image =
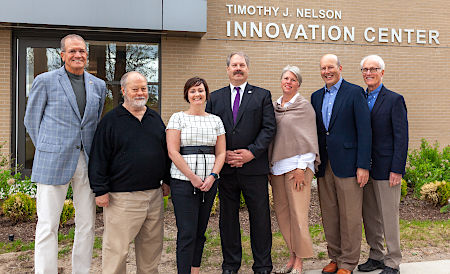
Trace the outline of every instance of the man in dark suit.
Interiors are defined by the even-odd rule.
[[[366,94],[368,107],[371,111],[372,141],[372,163],[369,181],[364,188],[363,211],[363,217],[366,239],[370,247],[369,261],[358,266],[359,271],[367,272],[383,268],[382,274],[399,273],[399,265],[402,257],[400,249],[399,208],[401,193],[401,180],[405,170],[408,146],[408,131],[407,110],[403,96],[389,90],[381,83],[384,75],[385,64],[382,58],[377,55],[369,55],[361,60],[361,69],[363,78],[367,86]],[[388,253],[384,254],[384,248],[383,233]]]
[[[227,72],[231,84],[212,93],[206,107],[206,111],[219,116],[222,120],[226,130],[226,142],[227,148],[225,164],[220,174],[219,190],[220,206],[220,231],[223,257],[224,261],[222,265],[223,273],[237,273],[241,264],[242,252],[239,217],[240,195],[242,191],[249,212],[251,244],[254,262],[252,267],[255,273],[270,273],[272,269],[271,252],[272,239],[268,198],[268,189],[267,176],[269,172],[268,159],[268,147],[276,132],[276,124],[270,91],[247,84],[249,59],[244,52],[234,52],[227,57]]]
[[[351,273],[359,261],[362,224],[362,211],[363,187],[367,182],[369,176],[371,140],[370,113],[363,95],[363,88],[345,81],[341,77],[342,67],[336,55],[328,54],[322,57],[320,61],[321,76],[326,85],[312,94],[311,102],[315,110],[321,161],[317,174],[319,194],[324,230],[328,246],[328,254],[331,262],[323,269],[322,273]]]

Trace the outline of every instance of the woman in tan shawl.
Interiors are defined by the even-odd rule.
[[[275,113],[277,124],[277,133],[269,150],[269,157],[271,165],[271,181],[275,211],[279,226],[290,252],[290,258],[287,264],[275,273],[302,273],[302,259],[313,256],[312,242],[308,227],[308,213],[310,201],[310,189],[315,170],[320,162],[316,126],[316,116],[312,106],[298,91],[302,81],[299,68],[294,66],[286,66],[283,70],[281,78],[281,86],[283,94],[274,104]]]

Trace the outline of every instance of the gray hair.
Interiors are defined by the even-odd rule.
[[[126,73],[121,77],[120,82],[120,84],[122,88],[126,91],[126,88],[128,77],[133,74],[137,74],[144,78],[145,79],[147,78],[142,74],[139,72],[135,71],[131,71]]]
[[[86,43],[84,39],[84,38],[79,35],[75,34],[69,34],[62,38],[60,42],[60,48],[62,52],[65,52],[65,43],[66,39],[74,39],[82,41],[85,45],[86,49],[87,48]]]
[[[336,60],[336,62],[337,66],[340,67],[341,65],[339,58],[338,59],[337,55],[333,54],[326,54],[322,56],[320,60],[323,60],[321,59],[327,56],[332,57]]]
[[[361,60],[360,66],[362,70],[365,61],[369,60],[369,59],[374,61],[377,62],[381,70],[384,70],[385,68],[385,64],[382,58],[378,55],[369,55],[365,57]]]
[[[250,64],[250,62],[249,58],[246,53],[242,52],[234,52],[230,53],[227,57],[227,61],[226,59],[227,68],[230,64],[230,62],[231,58],[235,55],[238,55],[244,58],[247,66],[248,68]]]
[[[289,71],[290,72],[294,74],[297,79],[297,82],[298,80],[299,84],[302,84],[302,77],[300,71],[300,69],[296,66],[286,65],[288,66],[284,67],[281,75],[281,78],[283,78],[284,74]]]

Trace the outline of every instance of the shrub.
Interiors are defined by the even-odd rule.
[[[436,182],[431,182],[423,185],[420,192],[421,196],[420,198],[423,200],[427,200],[431,202],[435,205],[445,205],[450,197],[450,184],[444,181],[434,181]]]
[[[74,217],[75,213],[74,204],[73,206],[73,201],[69,199],[66,199],[64,203],[60,218],[60,226],[62,226],[65,224]]]
[[[409,164],[404,177],[409,186],[413,187],[416,197],[420,197],[420,192],[424,184],[436,181],[450,181],[450,146],[446,146],[440,153],[439,148],[439,144],[436,142],[433,147],[424,139],[422,139],[420,149],[413,150],[408,156],[408,164]]]
[[[26,194],[21,193],[17,193],[9,196],[9,197],[3,204],[3,211],[6,216],[14,222],[27,221],[32,220],[35,215],[36,211],[36,207],[35,202],[31,197]]]
[[[407,192],[407,183],[403,178],[401,181],[401,199],[402,201],[405,196],[406,198]]]

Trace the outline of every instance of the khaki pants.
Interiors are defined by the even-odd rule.
[[[363,217],[366,239],[370,247],[370,252],[369,257],[376,260],[384,261],[385,265],[398,270],[402,257],[400,247],[399,214],[399,207],[401,192],[401,184],[391,187],[388,180],[375,180],[370,178],[368,183],[364,188]],[[386,241],[387,252],[384,256],[384,240]]]
[[[342,178],[335,176],[328,161],[324,177],[318,178],[318,183],[319,197],[325,236],[326,238],[329,258],[333,261],[337,262],[338,268],[353,270],[358,263],[360,255],[360,249],[362,234],[362,210],[363,190],[357,182],[356,177]]]
[[[309,233],[308,224],[308,214],[310,201],[311,183],[314,173],[308,168],[305,173],[305,185],[301,191],[296,191],[293,187],[293,179],[288,178],[293,175],[293,171],[278,176],[272,175],[271,180],[275,211],[280,230],[291,253],[294,253],[297,258],[308,258],[313,256],[312,241]]]
[[[158,265],[162,251],[163,241],[163,209],[162,190],[159,188],[153,190],[129,192],[123,192],[109,193],[109,206],[104,208],[104,226],[102,260],[102,272],[106,274],[121,273],[126,273],[126,261],[130,243],[135,242],[135,246],[137,273],[158,273]]]

